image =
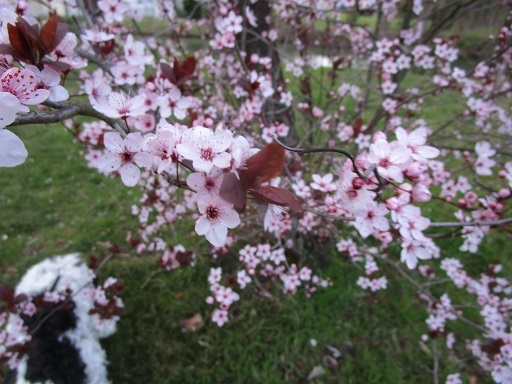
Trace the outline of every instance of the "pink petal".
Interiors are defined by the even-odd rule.
[[[240,223],[240,218],[238,214],[235,210],[234,210],[230,208],[224,210],[223,214],[220,218],[221,223],[227,227],[228,228],[233,228],[237,227]]]
[[[0,129],[12,123],[16,118],[17,113],[20,109],[21,105],[18,99],[13,95],[9,93],[5,92],[0,92]]]
[[[107,132],[104,136],[104,144],[107,149],[112,152],[116,153],[120,153],[124,152],[125,146],[124,142],[119,133],[115,132]]]
[[[138,167],[132,163],[130,163],[122,166],[120,169],[121,178],[123,182],[126,186],[131,187],[137,185],[138,182],[140,177],[140,171]]]
[[[195,230],[198,235],[204,235],[209,231],[211,226],[209,220],[204,216],[202,216],[196,221],[195,226]]]
[[[213,245],[216,247],[221,247],[225,244],[227,236],[227,232],[228,232],[226,227],[222,225],[217,225],[211,227],[210,231],[205,234],[206,239]]]
[[[22,141],[13,133],[5,129],[0,131],[0,167],[13,167],[22,164],[28,156],[26,149]]]
[[[142,133],[136,132],[138,133],[132,133],[128,134],[124,141],[124,143],[127,149],[132,152],[137,152],[141,151],[144,140],[141,134]]]
[[[105,152],[105,153],[102,158],[100,164],[99,169],[101,172],[105,172],[107,173],[116,171],[120,168],[122,164],[122,160],[120,156],[114,153],[110,152]]]

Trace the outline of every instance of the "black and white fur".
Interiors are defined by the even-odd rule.
[[[116,319],[103,320],[97,315],[92,315],[88,312],[94,307],[94,286],[92,282],[95,276],[77,254],[63,256],[57,256],[45,260],[29,269],[16,288],[16,294],[24,293],[34,298],[46,295],[61,295],[68,298],[65,305],[54,304],[40,309],[32,316],[24,319],[29,332],[33,332],[30,351],[22,360],[18,367],[16,384],[40,383],[45,384],[108,384],[106,365],[107,361],[105,352],[101,346],[99,340],[116,332]]]

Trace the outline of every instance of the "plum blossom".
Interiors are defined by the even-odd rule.
[[[104,135],[104,145],[108,150],[101,161],[100,170],[105,172],[118,171],[124,184],[129,187],[135,186],[138,182],[140,177],[140,171],[138,167],[150,167],[152,163],[152,159],[147,153],[141,152],[144,140],[140,133],[129,133],[123,141],[119,133],[115,132],[109,132]]]
[[[398,142],[389,143],[383,139],[379,139],[370,146],[370,152],[367,158],[370,162],[375,163],[381,176],[386,179],[399,183],[403,181],[403,173],[400,167],[406,163],[411,157],[411,149],[401,146]]]
[[[228,322],[228,312],[225,310],[214,309],[212,316],[212,321],[216,323],[219,327],[223,326],[224,324]]]
[[[233,135],[229,130],[218,127],[215,132],[207,128],[198,126],[194,128],[185,142],[177,145],[177,150],[180,155],[187,159],[192,161],[195,169],[202,172],[209,172],[215,165],[219,168],[225,168],[230,167],[231,155],[225,151],[230,147],[233,139]]]
[[[124,119],[137,116],[144,114],[147,109],[145,102],[146,96],[144,93],[131,98],[122,93],[112,92],[108,97],[108,104],[104,103],[92,103],[92,106],[99,112],[111,118],[120,118]]]
[[[161,116],[165,118],[169,117],[173,115],[180,120],[184,119],[187,115],[186,109],[191,106],[191,102],[187,97],[183,97],[179,88],[171,84],[171,88],[166,93],[166,94],[157,98],[157,103],[160,108],[160,112]]]
[[[37,87],[40,89],[46,89],[50,91],[48,98],[48,100],[53,101],[61,101],[69,99],[69,94],[67,90],[62,86],[60,84],[61,79],[59,74],[51,68],[46,67],[41,71],[35,66],[31,65],[27,65],[26,69],[30,70],[36,77],[38,81]]]
[[[421,241],[412,239],[405,239],[402,244],[401,259],[402,262],[406,263],[407,267],[412,270],[416,268],[419,259],[424,260],[430,259],[432,255],[431,254],[428,249],[425,248],[425,244]]]
[[[199,199],[197,204],[199,210],[202,215],[196,222],[195,226],[195,230],[198,235],[205,235],[206,239],[213,245],[217,247],[222,247],[226,242],[228,228],[235,228],[241,223],[240,219],[236,211],[232,208],[232,204],[229,203],[217,196],[205,195]]]
[[[374,203],[362,179],[358,177],[355,173],[345,168],[340,176],[340,181],[338,182],[337,189],[336,200],[340,202],[343,207],[351,212],[356,216],[364,216],[369,208],[367,207]]]
[[[428,159],[432,159],[440,155],[440,151],[436,148],[425,145],[427,138],[428,131],[425,127],[421,127],[409,133],[407,133],[403,128],[399,127],[396,130],[396,134],[398,142],[402,145],[410,149],[412,153],[411,156],[416,161],[424,162]]]
[[[377,230],[380,231],[388,231],[390,228],[389,222],[385,216],[389,212],[384,203],[377,205],[374,203],[370,205],[369,204],[366,216],[357,216],[354,224],[363,238],[366,238]]]
[[[38,81],[36,75],[28,69],[21,70],[17,68],[12,68],[3,73],[3,74],[0,78],[0,92],[6,92],[11,94],[17,98],[22,104],[29,105],[35,105],[43,103],[47,99],[50,94],[50,91],[38,88]],[[26,107],[21,107],[20,112],[27,112],[30,110]]]
[[[324,175],[323,177],[317,174],[313,174],[312,177],[314,181],[315,182],[311,183],[311,188],[323,192],[332,192],[336,190],[336,186],[333,182],[333,175],[329,173],[329,174]]]
[[[181,141],[187,127],[169,124],[162,118],[157,127],[156,134],[152,134],[146,135],[143,148],[144,152],[153,155],[158,173],[162,173],[170,167],[172,163],[178,160],[178,155],[176,147]]]
[[[198,199],[204,195],[218,195],[224,174],[220,169],[214,167],[210,172],[206,173],[199,172],[191,173],[187,178],[187,185],[195,190],[197,194]]]

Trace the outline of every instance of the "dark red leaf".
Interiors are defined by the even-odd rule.
[[[246,170],[240,174],[244,188],[248,189],[268,181],[279,175],[282,171],[285,159],[285,151],[283,147],[274,141],[273,143],[267,145],[256,154],[250,157],[246,162]]]
[[[197,65],[197,61],[194,56],[189,56],[182,61],[181,64],[175,58],[174,65],[174,72],[178,81],[184,78],[192,76],[195,70]]]
[[[357,137],[361,132],[361,131],[363,124],[363,120],[359,117],[354,121],[353,128],[353,137]]]
[[[260,187],[255,187],[249,190],[249,193],[259,200],[272,204],[289,207],[293,210],[298,212],[302,212],[302,205],[293,194],[286,189],[278,187],[268,186],[258,186]]]
[[[14,290],[6,285],[2,284],[0,284],[0,301],[6,302],[10,302],[13,299],[14,295]]]
[[[54,44],[56,37],[58,22],[57,15],[53,14],[42,27],[39,34],[40,40],[40,48],[43,55],[48,54],[53,50]]]
[[[55,36],[55,38],[53,42],[53,47],[51,47],[51,51],[53,51],[61,42],[62,41],[69,30],[69,28],[67,24],[62,22],[58,22],[57,30]]]
[[[235,209],[239,212],[243,212],[245,208],[246,202],[246,189],[244,189],[241,182],[234,173],[230,172],[224,175],[221,186],[219,192],[220,197],[229,202],[233,203]]]
[[[176,82],[176,76],[175,76],[173,68],[169,65],[165,63],[160,63],[160,67],[163,75],[172,83],[175,84]],[[176,58],[175,60],[175,64],[177,62]]]

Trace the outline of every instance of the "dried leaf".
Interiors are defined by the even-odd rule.
[[[308,381],[312,381],[325,374],[325,370],[322,366],[318,365],[320,366],[315,366],[310,373],[307,378]]]
[[[198,313],[191,317],[192,318],[185,319],[181,321],[181,327],[182,332],[186,333],[190,333],[195,332],[202,328],[204,325],[204,321],[201,315],[201,314]]]

